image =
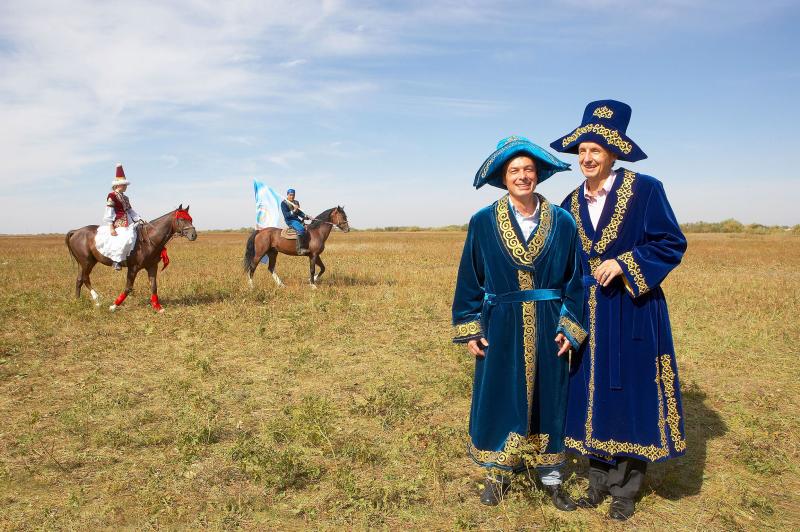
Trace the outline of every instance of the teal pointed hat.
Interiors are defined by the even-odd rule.
[[[473,185],[477,189],[487,184],[506,190],[504,182],[503,170],[505,163],[518,156],[525,155],[530,157],[535,161],[537,172],[537,182],[541,183],[556,173],[570,169],[570,165],[560,160],[539,146],[524,137],[514,135],[503,139],[498,142],[496,150],[485,160],[476,174]]]

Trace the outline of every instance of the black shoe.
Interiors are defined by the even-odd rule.
[[[544,488],[545,492],[549,494],[555,507],[559,510],[564,511],[573,511],[577,509],[577,505],[570,496],[561,489],[561,484],[557,484],[553,485],[545,485]]]
[[[606,491],[603,491],[590,487],[586,495],[586,496],[579,498],[576,502],[578,507],[586,509],[592,509],[596,508],[601,504],[608,494]]]
[[[609,517],[616,520],[625,521],[634,515],[635,509],[635,505],[632,499],[617,497],[613,497],[609,511]]]
[[[485,481],[485,486],[480,498],[481,503],[488,506],[494,506],[498,505],[508,492],[510,490],[511,484],[510,480],[504,478],[500,479],[489,477]]]

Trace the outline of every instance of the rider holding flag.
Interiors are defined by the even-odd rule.
[[[306,233],[305,226],[303,222],[310,219],[300,208],[299,201],[295,201],[295,190],[291,188],[287,190],[287,197],[281,203],[281,210],[286,224],[297,232],[296,247],[296,251],[297,255],[307,255],[309,250],[303,246]]]

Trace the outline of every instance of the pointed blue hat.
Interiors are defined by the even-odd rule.
[[[533,143],[525,137],[517,136],[510,136],[499,141],[496,149],[483,163],[475,176],[473,186],[477,189],[487,184],[503,189],[507,188],[504,183],[503,167],[505,163],[518,156],[526,155],[532,158],[536,164],[537,174],[537,182],[541,183],[556,173],[570,169],[570,165],[558,159],[541,147]]]
[[[632,111],[630,106],[622,102],[614,100],[598,100],[590,103],[586,106],[581,124],[570,133],[551,143],[551,147],[560,152],[577,154],[580,143],[585,142],[593,142],[601,145],[616,155],[619,160],[633,162],[645,159],[647,156],[626,134]]]

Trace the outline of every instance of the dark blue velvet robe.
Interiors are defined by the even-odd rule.
[[[558,357],[555,337],[558,332],[563,332],[577,349],[588,334],[583,326],[583,291],[576,226],[569,213],[538,196],[540,203],[540,223],[526,242],[512,213],[506,196],[476,213],[471,220],[461,259],[453,305],[454,342],[463,343],[484,336],[489,343],[485,356],[476,360],[469,430],[468,454],[480,465],[508,470],[519,470],[525,467],[556,466],[564,461],[564,426],[569,375],[568,356]],[[532,289],[553,289],[556,299],[491,304],[491,295],[509,294]]]
[[[686,240],[667,200],[662,183],[652,177],[619,169],[595,231],[592,226],[581,185],[561,203],[576,220],[581,246],[589,338],[580,353],[579,362],[571,374],[565,446],[579,453],[612,462],[619,455],[654,462],[684,454],[686,445],[678,374],[666,301],[660,285],[670,271],[678,265],[686,249]],[[601,262],[614,257],[624,272],[607,287],[601,286],[590,276]]]

